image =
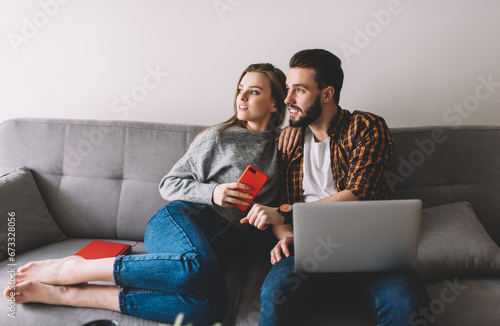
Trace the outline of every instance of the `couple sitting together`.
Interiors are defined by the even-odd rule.
[[[293,250],[293,213],[290,208],[295,202],[319,202],[387,199],[389,189],[384,174],[394,150],[393,140],[385,122],[381,117],[362,111],[349,112],[338,105],[344,77],[340,58],[325,50],[313,49],[298,52],[290,60],[290,68],[287,75],[269,63],[251,64],[242,74],[238,82],[234,103],[234,115],[230,120],[203,130],[191,144],[187,152],[161,181],[159,187],[162,197],[170,202],[150,219],[144,238],[147,254],[88,260],[75,256],[61,259],[33,262],[19,268],[16,295],[16,303],[39,302],[47,304],[106,309],[144,318],[172,323],[180,312],[184,313],[184,322],[202,325],[212,324],[222,319],[225,313],[228,296],[226,283],[213,244],[216,238],[227,240],[226,246],[232,246],[237,236],[252,226],[260,230],[271,228],[278,241],[270,253],[272,267],[261,289],[259,325],[303,325],[307,313],[308,293],[313,288],[319,294],[327,281],[334,283],[339,274],[312,275],[299,284],[287,282],[295,273]],[[429,298],[417,272],[369,273],[360,277],[378,325],[408,326],[411,314],[428,305]],[[236,181],[249,163],[269,175],[268,181],[255,198],[238,190],[250,188]],[[244,199],[254,199],[255,204],[244,213],[234,205],[249,205]],[[290,127],[280,130],[286,115],[288,109]],[[117,285],[87,284],[90,281],[108,281]],[[285,300],[276,300],[276,293],[282,293]],[[327,299],[339,293],[328,294]],[[4,295],[11,296],[7,288]]]

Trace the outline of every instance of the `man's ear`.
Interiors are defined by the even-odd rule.
[[[335,89],[332,87],[334,86],[327,86],[323,91],[323,102],[325,103],[329,103],[327,102],[333,101],[334,97]]]

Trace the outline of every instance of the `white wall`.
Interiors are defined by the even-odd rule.
[[[454,124],[500,124],[500,1],[492,0],[473,1],[459,0],[361,0],[357,1],[237,0],[48,0],[0,1],[0,121],[14,117],[42,117],[131,120],[203,124],[213,124],[226,119],[232,114],[232,102],[236,82],[242,70],[252,62],[272,62],[286,72],[289,58],[297,51],[306,48],[326,48],[342,58],[346,77],[340,105],[349,110],[360,109],[383,115],[391,127]]]

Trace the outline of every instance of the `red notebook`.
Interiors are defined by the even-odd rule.
[[[120,255],[124,255],[128,254],[131,250],[132,245],[121,243],[110,242],[106,241],[94,240],[87,245],[75,254],[82,257],[86,259],[98,259],[103,258],[116,257]]]

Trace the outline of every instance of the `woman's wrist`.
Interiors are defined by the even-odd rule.
[[[214,188],[213,186],[211,200],[213,205],[215,205],[219,206],[220,205],[216,204],[215,199],[215,194],[216,188],[221,184],[217,184]]]

